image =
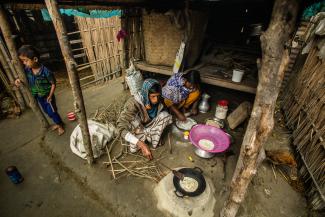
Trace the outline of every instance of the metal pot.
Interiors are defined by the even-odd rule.
[[[210,106],[208,102],[208,101],[211,96],[205,93],[203,95],[202,93],[202,98],[201,102],[198,107],[198,108],[201,113],[205,113],[208,112],[209,108],[210,110]]]
[[[196,155],[202,158],[206,158],[207,159],[211,158],[215,156],[215,153],[211,153],[196,147],[195,146],[195,151],[194,151]]]
[[[203,171],[199,167],[196,167],[192,168],[183,168],[177,171],[184,175],[184,178],[189,177],[193,179],[197,182],[198,182],[198,187],[193,191],[189,192],[182,188],[180,184],[181,180],[176,176],[174,175],[173,179],[173,183],[175,188],[175,192],[174,190],[176,196],[182,198],[185,196],[194,197],[199,195],[203,193],[206,187],[206,182],[204,176],[202,175]]]

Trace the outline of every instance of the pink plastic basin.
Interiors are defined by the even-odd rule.
[[[218,153],[223,152],[228,149],[228,148],[230,144],[230,139],[228,135],[222,130],[216,127],[208,125],[198,124],[193,127],[190,132],[189,138],[193,145],[208,152],[214,153]],[[207,150],[199,145],[199,141],[202,139],[210,140],[214,145],[214,148],[211,150]]]

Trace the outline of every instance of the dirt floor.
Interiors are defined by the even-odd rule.
[[[1,199],[0,208],[1,216],[54,216],[139,216],[169,216],[156,208],[157,204],[153,191],[156,184],[149,180],[128,176],[114,181],[111,174],[102,162],[107,160],[107,156],[102,156],[94,166],[88,166],[86,162],[71,152],[69,144],[69,137],[77,122],[67,122],[66,113],[73,110],[72,92],[67,88],[57,92],[57,98],[59,111],[66,123],[66,133],[59,138],[54,132],[48,132],[43,138],[33,112],[25,112],[19,119],[9,120],[1,120],[0,125],[0,164],[3,169],[10,165],[16,165],[26,179],[23,183],[16,186],[11,183],[3,172],[0,176]],[[269,163],[264,161],[249,187],[246,198],[238,213],[238,217],[308,217],[308,211],[305,199],[302,194],[294,190],[285,180],[276,169],[275,176]],[[199,158],[194,154],[192,145],[181,139],[180,133],[171,126],[172,134],[173,153],[169,155],[167,144],[153,152],[156,157],[165,150],[162,162],[171,167],[191,167],[198,166],[203,169],[204,175],[211,178],[215,186],[217,203],[215,207],[215,216],[217,216],[229,192],[228,188],[236,163],[245,126],[244,124],[229,133],[235,138],[230,149],[234,154],[230,156],[224,162],[224,155],[220,155],[208,160]],[[112,101],[128,94],[121,85],[121,79],[116,79],[103,86],[86,88],[83,93],[89,118],[99,106],[107,105]],[[213,106],[218,99],[227,99],[231,102],[230,110],[235,109],[243,100],[253,100],[253,96],[208,86],[206,91],[213,96],[210,101]],[[290,134],[278,123],[265,148],[270,149],[287,148],[290,141]],[[214,115],[214,105],[209,113],[199,115],[195,118],[199,123],[203,123]],[[189,161],[189,155],[194,161]],[[118,152],[118,146],[114,152]]]
[[[27,111],[19,120],[2,120],[0,123],[0,135],[1,141],[0,166],[3,170],[0,174],[0,190],[1,194],[0,201],[0,216],[7,217],[46,216],[61,217],[65,216],[78,217],[83,216],[87,217],[96,216],[112,216],[110,212],[104,209],[90,197],[84,194],[84,191],[80,188],[80,184],[74,181],[69,174],[64,171],[60,170],[56,160],[51,159],[40,145],[43,141],[40,135],[38,123],[34,121],[34,117],[31,111]],[[11,165],[15,165],[22,174],[25,180],[21,184],[17,185],[12,184],[4,172],[5,168]]]

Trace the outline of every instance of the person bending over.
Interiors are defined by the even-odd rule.
[[[186,73],[177,73],[171,76],[168,80],[166,84],[162,89],[162,95],[164,99],[164,103],[170,110],[174,114],[175,114],[177,119],[181,121],[186,121],[186,116],[195,115],[198,113],[198,102],[200,98],[201,93],[200,88],[200,76],[199,72],[195,70],[192,70]]]

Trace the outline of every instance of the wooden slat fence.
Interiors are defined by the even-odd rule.
[[[121,28],[121,21],[120,17],[115,16],[110,18],[93,18],[75,17],[75,20],[79,28],[79,31],[68,34],[80,34],[80,40],[70,41],[70,43],[80,43],[82,44],[81,48],[76,49],[73,51],[79,51],[79,53],[74,55],[75,58],[86,56],[88,61],[78,66],[79,70],[89,67],[91,68],[94,78],[94,82],[99,83],[107,81],[120,74],[124,64],[123,42],[118,42],[116,36],[118,32]]]
[[[317,41],[315,41],[314,48],[310,51],[303,67],[293,78],[289,84],[284,95],[282,106],[285,114],[287,126],[293,130],[293,144],[300,156],[303,165],[300,170],[300,174],[307,184],[308,188],[307,193],[311,207],[316,210],[325,209],[325,62],[321,60],[317,57],[318,49],[316,45]]]

